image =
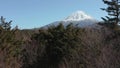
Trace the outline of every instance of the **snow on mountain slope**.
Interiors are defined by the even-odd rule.
[[[92,19],[92,17],[91,17],[83,12],[84,11],[78,11],[72,14],[63,20],[66,21],[78,21],[88,19]]]
[[[73,23],[73,25],[75,25],[76,27],[76,25],[80,27],[91,27],[89,26],[94,27],[95,24],[96,26],[97,21],[93,18],[85,13],[86,12],[80,11],[78,11],[74,13],[64,19],[60,21],[57,21],[47,25],[48,26],[44,26],[47,27],[53,25],[57,26],[58,25],[61,23],[65,26],[66,26],[71,23]]]

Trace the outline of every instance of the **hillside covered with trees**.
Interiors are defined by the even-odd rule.
[[[119,17],[118,17],[120,13],[119,8],[120,7],[118,1],[118,0],[105,1],[103,0],[104,3],[108,5],[108,8],[100,8],[103,10],[107,11],[110,16],[106,16],[106,18],[101,18],[105,21],[101,22],[98,22],[98,24],[96,24],[100,26],[100,28],[82,28],[77,26],[73,26],[73,24],[72,23],[68,25],[65,28],[63,24],[59,24],[58,26],[50,26],[46,29],[42,28],[38,29],[34,29],[24,30],[18,29],[18,26],[11,28],[11,25],[12,21],[7,22],[4,20],[6,19],[1,16],[0,21],[0,68],[120,68],[120,26],[118,25],[119,21]],[[111,16],[112,14],[112,18],[110,18]]]
[[[119,68],[120,66],[120,39],[119,41],[120,35],[120,30],[114,30],[105,26],[102,26],[100,29],[86,28],[75,27],[71,24],[70,24],[66,27],[65,27],[61,24],[55,27],[56,26],[52,26],[47,29],[31,30],[20,30],[16,28],[12,29],[10,27],[10,22],[5,22],[5,21],[2,16],[1,18],[0,37],[0,68]]]

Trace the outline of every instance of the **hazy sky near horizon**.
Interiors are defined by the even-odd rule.
[[[100,20],[101,17],[106,15],[106,12],[105,12],[101,10],[100,9],[100,8],[105,7],[105,6],[102,1],[103,0],[0,0],[0,8],[1,8],[0,12],[0,16],[2,16],[6,18],[6,21],[13,20],[12,25],[13,26],[18,25],[20,29],[29,28],[34,28],[43,26],[51,23],[55,21],[61,20],[68,16],[74,12],[75,12],[79,10],[83,11],[94,18],[98,20]]]

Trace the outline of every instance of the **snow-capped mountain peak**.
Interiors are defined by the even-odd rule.
[[[52,25],[56,26],[60,24],[61,23],[66,27],[68,25],[72,23],[74,26],[81,27],[95,27],[97,22],[97,20],[96,20],[90,16],[85,13],[86,12],[80,11],[76,11],[78,12],[75,12],[70,15],[64,19],[62,20],[51,23],[45,26],[44,28],[46,28]]]
[[[93,18],[85,13],[86,12],[81,11],[77,11],[73,13],[69,16],[67,17],[62,21],[79,21],[87,19],[93,19]]]

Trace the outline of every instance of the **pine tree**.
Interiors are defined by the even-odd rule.
[[[16,38],[16,34],[17,30],[13,29],[11,29],[11,23],[12,21],[7,22],[4,20],[6,19],[1,16],[0,21],[0,52],[4,53],[2,55],[4,57],[3,61],[0,61],[1,64],[1,62],[5,64],[6,65],[2,65],[6,67],[4,68],[18,68],[15,66],[21,66],[16,64],[20,63],[18,62],[20,58],[21,51],[22,49],[21,48],[21,44],[22,44],[21,40],[17,40]],[[0,55],[0,57],[1,59],[2,57]]]
[[[70,63],[74,63],[71,61],[74,60],[74,59],[78,53],[76,52],[80,49],[78,48],[82,46],[80,37],[82,33],[82,29],[77,27],[74,27],[73,24],[70,24],[65,27],[64,26],[63,24],[59,24],[58,26],[52,26],[48,27],[48,29],[39,30],[39,33],[36,34],[36,32],[33,36],[32,39],[38,42],[40,44],[37,46],[43,46],[42,47],[43,48],[45,49],[43,49],[42,50],[45,50],[44,51],[44,52],[42,51],[44,53],[41,53],[41,49],[42,48],[40,47],[38,49],[38,51],[37,64],[35,64],[39,66],[37,67],[46,68],[59,68],[59,64],[66,64],[66,66],[68,62],[67,61],[71,62],[70,61],[72,62]]]
[[[12,20],[8,22],[5,21],[5,17],[4,19],[3,16],[1,16],[0,21],[1,21],[0,24],[1,27],[6,30],[10,30],[11,28],[11,24]]]
[[[105,18],[102,17],[102,18],[105,22],[106,23],[112,24],[114,26],[118,24],[120,20],[119,18],[120,10],[120,4],[119,0],[103,0],[104,4],[107,4],[109,6],[106,8],[100,8],[103,10],[107,12],[109,16],[105,16],[107,17]]]

